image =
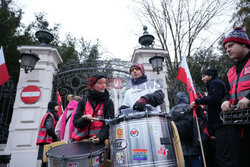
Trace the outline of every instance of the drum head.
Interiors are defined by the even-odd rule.
[[[83,142],[73,142],[75,143],[71,143],[58,146],[51,149],[47,152],[47,156],[49,157],[62,158],[68,159],[66,158],[86,157],[88,157],[91,155],[95,155],[99,154],[104,151],[105,147],[105,144],[96,144],[88,142],[89,143]]]
[[[151,117],[155,116],[164,117],[168,119],[170,118],[169,114],[167,113],[160,113],[157,111],[149,111],[151,110],[143,111],[139,112],[139,111],[128,108],[129,109],[123,109],[119,115],[118,116],[118,117],[112,119],[110,123],[111,125],[114,124],[119,124],[121,122],[128,120],[134,119],[138,119],[147,117]]]
[[[129,113],[142,112],[149,112],[154,111],[152,107],[150,106],[145,106],[145,107],[144,111],[140,111],[134,110],[130,108],[124,109],[122,109],[120,114],[128,115]]]

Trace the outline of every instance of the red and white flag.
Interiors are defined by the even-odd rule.
[[[64,111],[63,110],[63,106],[61,97],[58,91],[57,92],[57,103],[59,104],[58,113],[59,118],[63,113]]]
[[[1,46],[0,53],[0,86],[2,85],[9,80],[9,75],[5,61],[4,56],[3,49]]]
[[[183,56],[181,62],[179,66],[178,74],[177,75],[177,79],[178,79],[182,82],[186,84],[187,90],[188,94],[189,92],[190,100],[190,105],[197,97],[197,96],[193,82],[188,66],[187,61],[186,63],[186,58],[187,57]]]
[[[183,55],[181,62],[179,66],[179,69],[177,75],[177,79],[178,79],[182,82],[186,84],[187,90],[188,94],[189,92],[190,100],[190,104],[197,99],[197,96],[193,82],[188,65],[186,61],[186,57],[184,56]],[[207,138],[209,135],[208,131],[207,126],[203,126],[202,129],[201,134],[202,138]],[[193,112],[193,120],[196,121],[197,117],[196,107],[194,107]],[[197,134],[194,134],[194,136],[197,136]],[[196,126],[195,122],[194,125],[195,126]]]

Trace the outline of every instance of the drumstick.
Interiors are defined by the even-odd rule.
[[[106,122],[106,120],[102,118],[92,117],[90,119],[95,121],[99,121]],[[86,119],[83,115],[82,118]]]
[[[105,119],[94,117],[90,118],[95,121],[100,121],[105,122]]]
[[[93,117],[90,119],[94,121],[99,121],[104,122],[107,126],[109,124],[110,120],[101,118]]]
[[[91,138],[87,139],[81,140],[81,142],[87,142],[85,143],[89,142],[92,142],[92,139]]]
[[[107,125],[110,121],[111,120],[101,118],[93,117],[89,118],[94,121],[99,121],[103,122]],[[84,116],[81,117],[84,118]]]

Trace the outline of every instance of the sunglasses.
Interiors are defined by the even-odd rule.
[[[133,68],[129,71],[132,72],[135,70],[136,71],[140,71],[140,68]]]

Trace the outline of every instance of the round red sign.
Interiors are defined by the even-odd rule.
[[[30,86],[25,87],[21,92],[20,96],[22,101],[25,103],[30,104],[34,103],[39,99],[41,95],[41,91],[40,90],[37,86],[32,85],[28,85]]]

